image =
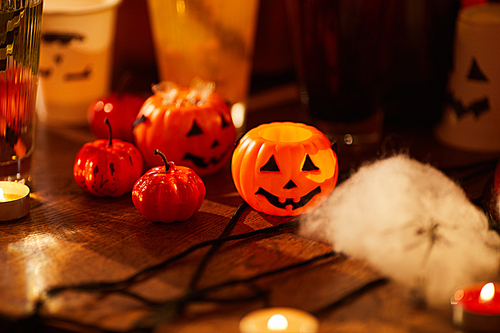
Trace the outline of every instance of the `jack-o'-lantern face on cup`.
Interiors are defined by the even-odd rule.
[[[443,119],[436,131],[437,138],[441,141],[454,147],[472,151],[493,152],[500,152],[500,133],[499,129],[500,119],[500,63],[498,59],[498,45],[500,45],[500,4],[492,4],[468,7],[460,12],[457,21],[455,39],[454,61],[448,84],[448,99],[443,112]]]
[[[78,126],[87,125],[87,109],[93,101],[109,93],[112,68],[112,56],[115,33],[115,25],[118,7],[121,0],[104,0],[84,1],[53,0],[44,2],[41,37],[39,73],[40,79],[40,90],[37,110],[39,118],[42,122],[60,126]]]
[[[298,123],[285,122],[265,124],[252,129],[243,136],[233,154],[232,163],[232,177],[237,190],[244,200],[253,208],[258,211],[273,215],[286,216],[293,216],[303,214],[317,207],[329,196],[336,184],[338,176],[338,166],[336,154],[331,147],[331,143],[325,135],[314,127]]]

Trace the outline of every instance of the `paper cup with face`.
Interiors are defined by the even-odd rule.
[[[87,109],[92,101],[109,93],[110,86],[112,54],[114,42],[117,6],[121,0],[45,0],[43,12],[40,64],[40,88],[37,110],[39,118],[42,122],[58,126],[77,126],[86,124]]]
[[[455,38],[453,68],[449,76],[447,102],[444,108],[442,120],[436,130],[436,136],[442,142],[450,146],[464,150],[486,152],[500,152],[500,64],[498,57],[500,53],[500,4],[491,4],[469,7],[461,11],[457,19]]]

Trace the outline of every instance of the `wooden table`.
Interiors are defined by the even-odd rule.
[[[315,314],[320,319],[320,332],[454,332],[450,309],[423,309],[415,307],[404,288],[380,275],[364,262],[335,253],[331,245],[298,236],[297,219],[270,216],[247,209],[243,211],[230,235],[243,235],[219,243],[211,241],[219,237],[242,201],[234,188],[228,165],[215,175],[204,178],[208,192],[200,211],[187,221],[173,224],[150,223],[136,210],[129,194],[119,198],[100,198],[84,193],[73,180],[72,169],[76,154],[83,144],[94,139],[87,128],[75,129],[50,128],[40,124],[37,130],[36,150],[33,160],[33,176],[30,214],[19,220],[0,224],[0,313],[3,319],[0,331],[28,332],[31,324],[36,332],[95,332],[99,328],[110,331],[123,331],[143,327],[152,327],[157,332],[238,332],[238,322],[249,311],[266,306],[287,306],[302,309]],[[411,155],[444,168],[494,159],[499,156],[458,152],[435,143],[430,129],[388,132],[384,149],[409,150]],[[250,125],[277,120],[300,120],[301,115],[293,105],[249,114]],[[161,267],[125,285],[115,283],[161,263]],[[483,180],[471,182],[471,196],[475,196],[485,184]],[[209,259],[197,280],[191,281],[206,255]],[[356,166],[355,162],[340,161],[343,171]],[[188,250],[176,260],[167,260]],[[397,142],[396,148],[387,142]]]

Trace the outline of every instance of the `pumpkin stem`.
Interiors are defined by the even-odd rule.
[[[111,125],[107,117],[104,119],[104,123],[108,126],[109,132],[109,146],[112,146],[112,130]]]
[[[154,152],[155,155],[160,155],[161,159],[162,158],[165,165],[166,172],[167,171],[169,171],[170,167],[170,166],[165,155],[160,151],[157,149],[155,149]]]

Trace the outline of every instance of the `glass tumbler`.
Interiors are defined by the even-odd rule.
[[[38,77],[39,57],[43,0],[0,0],[0,180],[16,181],[24,183],[29,182],[31,178],[30,169],[34,147],[35,112]]]

